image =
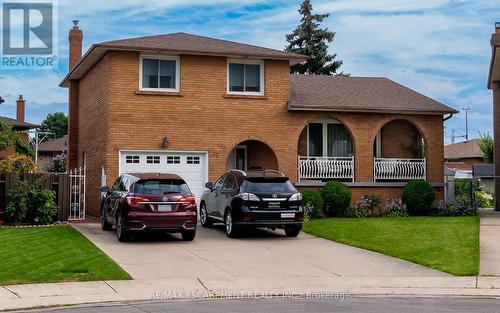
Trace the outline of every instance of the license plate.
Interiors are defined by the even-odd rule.
[[[169,204],[165,204],[167,205],[158,205],[158,211],[161,212],[168,212],[172,211],[172,206]]]
[[[295,218],[295,213],[281,213],[281,218]]]

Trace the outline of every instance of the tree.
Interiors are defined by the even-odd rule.
[[[492,136],[489,134],[481,134],[480,132],[479,137],[479,144],[480,148],[484,155],[484,162],[487,163],[494,163],[494,142]]]
[[[66,115],[62,112],[57,112],[49,114],[42,122],[40,127],[40,131],[46,132],[50,132],[46,139],[53,139],[60,138],[67,134],[68,130],[68,120]]]
[[[0,120],[0,151],[4,150],[8,147],[16,144],[19,139],[20,135],[19,132],[13,130],[13,126],[4,122]]]
[[[338,72],[343,62],[342,60],[335,60],[338,54],[328,54],[328,44],[333,42],[336,33],[329,31],[328,28],[320,28],[320,25],[330,14],[313,14],[312,4],[310,0],[304,0],[298,12],[301,14],[300,26],[299,24],[292,33],[286,35],[286,39],[289,44],[284,51],[296,53],[310,56],[310,59],[303,63],[297,64],[291,67],[290,72],[301,74],[320,74],[329,75],[347,76],[351,75],[343,72]]]

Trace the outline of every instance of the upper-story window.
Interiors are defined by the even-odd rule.
[[[154,90],[179,92],[179,57],[173,56],[151,56],[143,55],[140,59],[140,90]]]
[[[260,95],[264,94],[264,61],[235,60],[228,60],[228,68],[227,72],[228,74],[227,89],[228,94],[239,94]]]

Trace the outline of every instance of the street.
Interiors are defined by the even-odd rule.
[[[449,312],[458,313],[490,313],[497,312],[500,305],[500,300],[496,299],[449,298],[375,298],[371,297],[365,298],[347,296],[341,301],[342,297],[331,297],[327,300],[323,299],[308,299],[304,298],[284,299],[226,299],[149,301],[121,303],[108,303],[94,305],[24,311],[26,312],[63,313],[89,313],[93,312],[112,313],[167,312],[171,313],[178,312],[214,313],[225,312],[240,313],[255,312],[281,312],[294,313],[313,312],[318,313],[329,312],[361,313],[365,312],[376,313],[434,313],[438,312],[443,313]]]

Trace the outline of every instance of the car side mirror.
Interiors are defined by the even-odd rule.
[[[212,192],[213,188],[213,183],[211,182],[207,182],[205,185],[206,188],[211,190]]]
[[[104,186],[100,188],[101,192],[105,193],[109,193],[110,191],[110,190],[108,186]]]

